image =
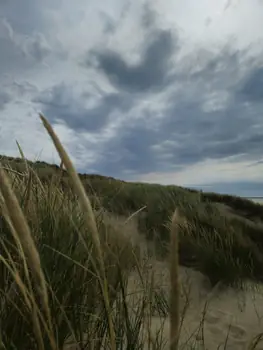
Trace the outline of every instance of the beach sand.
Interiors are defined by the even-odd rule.
[[[183,320],[180,337],[179,349],[192,350],[215,350],[219,349],[236,350],[254,349],[249,347],[253,339],[263,331],[263,286],[247,283],[245,289],[241,291],[233,288],[211,287],[209,280],[199,272],[190,268],[180,267],[181,296],[180,303],[180,313]],[[170,278],[168,261],[158,261],[155,257],[153,246],[138,233],[136,220],[130,220],[123,231],[131,240],[134,246],[140,247],[142,259],[141,263],[140,274],[136,269],[131,272],[128,279],[127,294],[127,299],[130,311],[140,307],[144,296],[150,293],[150,290],[154,290],[157,295],[162,295],[169,307]],[[169,349],[169,312],[167,308],[162,309],[167,312],[160,315],[160,308],[152,307],[149,311],[150,317],[145,317],[141,334],[143,338],[144,349],[154,349],[153,345],[149,344],[149,329],[152,339],[156,339],[157,335],[163,346],[156,349]],[[256,345],[255,349],[263,350],[263,340]],[[123,225],[125,221],[118,218],[117,224]],[[115,224],[116,218],[109,217]],[[148,285],[152,281],[153,288]]]
[[[216,349],[248,349],[251,342],[255,336],[263,332],[263,288],[255,285],[248,284],[246,290],[242,291],[238,291],[232,288],[220,289],[212,289],[207,278],[198,272],[188,268],[180,267],[180,277],[182,289],[188,291],[184,294],[182,290],[181,302],[181,316],[183,313],[183,308],[186,302],[185,294],[188,294],[189,302],[188,308],[184,317],[180,340],[180,349],[207,349],[211,350]],[[154,285],[156,289],[163,292],[166,296],[169,303],[169,270],[166,262],[151,261],[148,265],[149,272],[154,274]],[[160,329],[163,336],[163,349],[169,349],[169,316],[162,316],[153,313],[151,319],[151,329],[152,337],[155,338],[155,333]],[[133,272],[129,280],[129,292],[133,293],[139,290],[140,280],[137,273]],[[263,349],[263,341],[258,343],[256,349]],[[149,346],[145,344],[145,350]],[[202,328],[202,319],[204,319]]]
[[[263,286],[247,282],[243,291],[232,288],[212,288],[208,279],[199,272],[190,268],[180,267],[181,293],[180,308],[181,306],[181,317],[187,301],[188,306],[186,313],[183,318],[183,324],[180,337],[180,349],[206,349],[210,350],[219,349],[226,349],[239,350],[248,349],[253,339],[261,333],[263,334]],[[160,261],[152,257],[147,263],[143,271],[143,281],[150,280],[152,274],[154,277],[154,287],[157,292],[163,294],[169,305],[170,279],[168,261]],[[161,316],[157,313],[151,315],[151,331],[154,339],[157,331],[162,332],[163,340],[163,349],[169,349],[169,315]],[[142,256],[154,256],[154,249],[151,244],[144,239],[138,232],[136,219],[129,222],[129,230],[123,230],[132,240],[134,245],[140,246]],[[138,293],[142,288],[141,280],[137,272],[133,271],[130,276],[128,286],[128,294],[131,294],[130,301],[131,305],[136,305],[136,298],[142,299],[142,292]],[[255,349],[263,350],[263,340],[257,344]],[[146,344],[144,349],[148,349],[148,344]],[[149,286],[145,286],[146,289],[150,290]],[[202,328],[202,319],[204,320]]]

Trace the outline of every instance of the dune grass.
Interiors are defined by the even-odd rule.
[[[262,264],[263,260],[263,206],[246,199],[227,195],[222,195],[211,193],[205,193],[173,186],[166,186],[137,183],[130,183],[97,175],[78,174],[80,179],[91,202],[92,207],[98,210],[102,207],[108,212],[116,216],[128,216],[138,212],[136,216],[138,220],[139,230],[150,241],[154,241],[158,255],[160,259],[167,255],[166,247],[170,237],[169,223],[176,207],[185,218],[185,223],[180,224],[179,260],[181,265],[193,267],[208,276],[213,285],[222,282],[226,284],[238,285],[245,279],[250,279],[262,282],[263,278]],[[29,166],[33,169],[42,183],[47,184],[54,181],[63,192],[75,195],[74,189],[68,173],[60,167],[42,162],[28,162]],[[20,172],[25,172],[26,168],[22,159],[10,159],[3,157],[2,162],[3,166],[11,166],[13,171]]]
[[[21,174],[10,172],[9,177],[4,170],[0,168],[1,202],[1,289],[1,349],[64,349],[70,342],[79,349],[90,348],[104,348],[117,349],[122,344],[130,348],[140,348],[143,340],[139,337],[146,307],[146,301],[148,297],[145,293],[139,309],[133,316],[129,314],[126,299],[126,289],[128,273],[133,268],[139,268],[140,256],[123,232],[126,222],[119,229],[108,220],[104,211],[94,212],[71,162],[48,122],[41,116],[44,125],[50,134],[67,170],[71,177],[76,196],[62,192],[56,183],[43,184],[31,168],[27,166],[27,173]],[[175,323],[174,335],[178,330],[177,323]]]
[[[161,329],[153,335],[151,328],[151,318],[154,311],[161,316],[170,315],[170,348],[176,350],[179,346],[179,340],[184,314],[180,315],[179,297],[184,291],[180,287],[178,273],[178,263],[197,269],[208,276],[213,285],[220,283],[240,285],[245,278],[262,281],[263,256],[261,252],[263,229],[261,225],[261,209],[258,205],[232,197],[200,193],[171,186],[132,184],[94,176],[93,180],[84,176],[78,176],[69,158],[47,120],[41,115],[42,122],[54,143],[66,170],[59,167],[36,166],[25,159],[20,149],[21,159],[17,164],[4,162],[0,170],[0,250],[0,290],[1,296],[0,349],[142,349],[146,343],[149,349],[161,349],[165,347]],[[134,217],[138,222],[140,234],[153,243],[157,257],[164,259],[170,258],[171,289],[169,299],[153,287],[154,275],[147,272],[147,263],[138,242],[133,240],[134,233],[130,225]],[[138,298],[128,293],[128,278],[132,270],[137,272],[141,290]],[[229,207],[219,207],[219,203]]]

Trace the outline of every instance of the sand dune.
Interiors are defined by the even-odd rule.
[[[249,347],[254,338],[263,331],[263,286],[247,283],[245,290],[239,291],[232,288],[212,288],[207,278],[199,272],[190,268],[180,267],[181,293],[180,313],[183,319],[180,340],[180,349],[190,350],[215,350],[219,349],[236,350],[254,349],[263,350],[263,341],[259,341],[255,348]],[[152,280],[155,292],[163,296],[169,305],[170,280],[168,263],[153,258],[145,258],[146,262],[140,272],[143,278],[141,279],[138,272],[134,271],[130,274],[128,282],[128,295],[127,299],[131,310],[139,308],[145,292],[150,290],[148,283]],[[149,349],[149,328],[153,339],[156,338],[157,333],[161,334],[162,349],[169,349],[169,313],[161,315],[156,308],[152,307],[150,317],[145,318],[145,325],[141,333],[145,344],[144,349]],[[138,233],[135,220],[130,220],[128,230],[126,224],[124,232],[131,238],[133,244],[140,247],[141,256],[155,256],[153,246],[144,240]],[[108,220],[116,220],[109,216]],[[186,302],[188,306],[184,314]],[[119,219],[118,224],[123,224]],[[150,349],[155,349],[151,345]]]
[[[247,285],[246,291],[237,291],[231,288],[223,290],[216,289],[212,290],[207,279],[200,273],[187,268],[180,267],[180,273],[183,289],[191,290],[188,294],[189,298],[189,306],[185,315],[180,340],[180,349],[207,349],[211,350],[216,349],[247,349],[252,339],[262,331],[263,333],[263,288],[253,285]],[[150,271],[154,273],[154,284],[157,290],[162,290],[168,299],[169,292],[169,272],[167,264],[163,262],[151,261]],[[153,335],[158,330],[162,329],[164,341],[164,349],[168,349],[169,325],[169,320],[167,316],[163,318],[156,314],[152,317],[151,330]],[[140,284],[138,276],[135,272],[131,276],[129,282],[129,292],[137,291]],[[186,301],[186,296],[182,292],[181,305],[181,315]],[[256,349],[263,349],[263,341],[257,345]],[[204,325],[202,330],[200,324],[204,313]],[[145,344],[145,349],[149,346]]]

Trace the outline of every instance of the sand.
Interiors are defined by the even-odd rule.
[[[251,349],[263,350],[263,340],[258,342],[255,348],[250,347],[254,338],[263,332],[263,285],[247,283],[244,291],[238,291],[232,288],[212,288],[207,278],[199,272],[190,268],[180,267],[181,294],[180,307],[180,313],[183,320],[180,337],[179,349],[192,350],[215,350],[219,349],[236,350]],[[169,294],[170,286],[169,267],[167,261],[159,261],[155,258],[147,259],[144,270],[140,272],[143,274],[143,283],[147,285],[142,289],[142,282],[137,271],[131,272],[128,281],[128,302],[132,310],[139,306],[145,292],[150,290],[146,282],[153,275],[153,283],[156,293],[162,294],[169,305]],[[144,349],[149,349],[149,329],[151,334],[151,338],[155,339],[159,331],[159,339],[162,344],[158,349],[169,349],[169,312],[161,316],[154,307],[149,313],[151,317],[145,318],[144,327],[141,333],[145,344]],[[136,222],[132,219],[124,231],[136,247],[139,245],[142,256],[154,255],[152,246],[141,237],[138,233]],[[150,349],[155,349],[151,344]],[[188,305],[184,313],[186,303]]]
[[[211,350],[216,349],[248,349],[253,338],[263,330],[263,287],[247,284],[246,291],[239,291],[229,288],[223,290],[219,288],[212,289],[207,278],[200,273],[188,268],[180,267],[180,278],[183,289],[190,289],[189,298],[189,306],[185,315],[181,332],[180,343],[180,349],[207,349]],[[151,261],[148,265],[148,272],[153,272],[155,277],[154,282],[155,288],[162,291],[169,299],[169,270],[166,262]],[[153,338],[156,331],[161,330],[163,335],[163,349],[169,349],[169,316],[160,317],[157,313],[153,313],[151,320],[151,330]],[[133,292],[139,289],[140,281],[136,272],[133,272],[129,280],[129,292]],[[183,313],[183,307],[186,301],[185,295],[182,291],[181,302],[181,316]],[[257,345],[256,349],[263,349],[263,341]],[[203,331],[200,327],[200,323],[204,313]],[[149,346],[145,344],[145,350]]]
[[[180,349],[206,349],[210,350],[219,349],[224,349],[239,350],[248,349],[253,339],[263,331],[263,285],[259,285],[247,283],[244,291],[238,291],[232,288],[216,288],[212,289],[208,279],[199,272],[190,268],[180,267],[180,276],[182,289],[181,304],[181,316],[182,316],[186,300],[186,293],[188,296],[188,306],[187,311],[183,318],[183,325],[181,330],[180,343]],[[154,285],[156,290],[163,293],[166,297],[167,302],[169,303],[169,267],[166,261],[161,262],[153,258],[147,262],[147,267],[144,273],[144,280],[149,279],[149,274],[154,274]],[[169,315],[161,317],[157,313],[151,315],[151,331],[154,338],[157,331],[162,332],[163,340],[163,349],[169,349]],[[129,231],[126,224],[124,232],[133,240],[134,246],[139,244],[141,251],[141,255],[144,256],[154,252],[153,247],[139,234],[136,219],[129,222]],[[132,272],[129,279],[128,292],[132,294],[130,304],[136,304],[134,291],[137,298],[141,298],[137,291],[142,289],[140,278],[136,272]],[[263,350],[263,341],[259,341],[255,349]],[[144,349],[148,349],[148,344],[146,344]],[[202,328],[202,319],[204,320]]]

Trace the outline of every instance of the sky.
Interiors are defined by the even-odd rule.
[[[39,118],[40,112],[48,119],[71,157],[78,171],[84,173],[95,173],[130,181],[170,184],[244,196],[263,196],[263,32],[261,28],[263,21],[263,0],[109,0],[105,1],[85,0],[0,0],[0,154],[18,157],[17,140],[28,159],[59,163],[58,155]]]

